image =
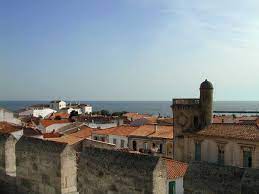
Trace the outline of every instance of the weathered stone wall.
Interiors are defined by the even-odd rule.
[[[259,189],[259,169],[248,169],[230,166],[221,166],[205,162],[199,162],[195,161],[190,163],[186,174],[184,178],[184,186],[185,194],[192,194],[196,192],[201,192],[204,194],[217,194],[221,193],[226,194],[247,194],[258,193]]]
[[[16,151],[16,165],[17,163],[16,172],[16,176],[17,193],[46,193],[50,194],[59,193],[68,193],[76,190],[76,163],[75,159],[76,155],[75,151],[66,144],[25,137],[23,137],[17,142]]]
[[[15,193],[15,175],[16,169],[15,150],[15,145],[17,141],[12,135],[8,134],[0,134],[0,193],[11,194]]]
[[[122,194],[162,194],[166,192],[166,168],[163,160],[159,159],[158,157],[154,157],[143,155],[139,155],[122,152],[121,151],[107,150],[98,148],[88,147],[80,155],[80,159],[78,167],[78,188],[80,193],[85,194]]]

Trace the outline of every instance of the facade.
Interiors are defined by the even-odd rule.
[[[53,100],[55,101],[51,101],[50,104],[50,108],[54,110],[58,111],[63,108],[66,108],[66,102],[61,100]]]
[[[206,81],[201,84],[200,89],[200,99],[174,99],[172,108],[175,118],[174,132],[175,138],[174,142],[175,152],[175,159],[188,162],[193,160],[200,161],[205,161],[216,164],[240,167],[259,168],[259,142],[258,144],[259,136],[259,132],[258,125],[254,122],[233,122],[227,123],[223,122],[211,123],[212,119],[212,110],[213,88],[212,84],[206,80]]]
[[[124,126],[118,126],[120,127],[115,127],[106,129],[98,130],[93,131],[92,135],[92,139],[100,141],[105,142],[116,145],[116,148],[128,148],[128,136],[137,129],[136,127]]]
[[[173,139],[174,145],[174,159],[182,161],[189,161],[189,158],[187,158],[186,149],[187,149],[186,144],[187,139],[186,134],[191,134],[204,128],[212,123],[212,114],[213,92],[213,85],[209,81],[205,80],[200,86],[200,98],[196,99],[173,99],[173,103],[172,107],[174,119],[174,141]]]
[[[6,122],[15,124],[19,125],[21,124],[21,120],[17,119],[14,115],[14,113],[5,109],[1,108],[0,109],[0,122]]]
[[[161,126],[154,124],[156,125],[146,125],[138,127],[136,130],[129,135],[129,148],[134,151],[137,151],[145,153],[164,157],[173,158],[173,126]]]

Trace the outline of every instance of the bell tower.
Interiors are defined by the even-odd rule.
[[[206,79],[205,81],[201,83],[200,88],[200,105],[201,123],[201,128],[203,128],[211,124],[212,123],[213,109],[213,86],[211,82],[210,82]]]

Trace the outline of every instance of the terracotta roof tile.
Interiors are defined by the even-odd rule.
[[[69,123],[71,122],[67,119],[61,120],[53,120],[47,119],[43,119],[39,122],[45,127],[47,127],[54,124],[60,124]]]
[[[74,133],[70,134],[70,136],[82,138],[86,139],[85,138],[91,137],[91,135],[94,130],[95,129],[86,126],[82,126],[78,128],[80,129],[80,130]]]
[[[173,139],[173,126],[157,126],[157,128],[156,132],[148,136],[151,137],[158,138]]]
[[[57,138],[51,138],[46,140],[57,142],[63,143],[67,143],[68,145],[72,145],[80,142],[84,140],[84,138],[81,138],[68,135],[64,135],[64,136]]]
[[[107,135],[113,135],[124,136],[128,136],[137,129],[137,127],[125,126],[120,126],[118,127],[114,127],[105,129],[97,130],[93,132],[94,134]]]
[[[17,125],[12,124],[7,122],[0,122],[0,132],[3,133],[11,133],[17,131],[22,130],[22,127]]]
[[[174,179],[179,177],[183,177],[185,174],[187,170],[188,166],[188,164],[178,161],[170,159],[165,159],[166,163],[167,173],[167,178],[170,179]]]
[[[226,138],[242,139],[245,140],[258,141],[259,139],[259,130],[256,124],[228,124],[224,123],[226,124],[213,124],[200,131],[196,133],[197,135],[210,136]]]
[[[138,127],[135,131],[130,134],[130,136],[148,137],[153,138],[160,138],[173,139],[173,127],[171,126],[163,126],[157,125],[157,129],[155,126],[156,125],[145,125]]]
[[[149,135],[154,133],[155,131],[154,125],[144,125],[139,127],[135,130],[135,131],[130,134],[130,136],[136,136],[145,137]]]

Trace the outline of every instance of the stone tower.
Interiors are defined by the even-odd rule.
[[[213,89],[213,85],[207,80],[206,80],[200,84],[200,98],[189,98],[173,99],[172,109],[173,113],[174,121],[174,136],[173,143],[174,147],[173,149],[174,155],[174,159],[182,161],[186,161],[185,148],[184,144],[188,141],[186,137],[204,128],[212,123],[212,119]]]
[[[211,82],[210,82],[206,79],[205,81],[201,83],[200,88],[200,107],[201,121],[200,119],[201,128],[203,128],[211,124],[212,123],[213,109],[213,86]]]

